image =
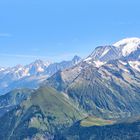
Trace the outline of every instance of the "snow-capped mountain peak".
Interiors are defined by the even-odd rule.
[[[89,64],[96,66],[96,67],[100,67],[105,64],[112,60],[120,59],[120,60],[133,61],[133,64],[135,64],[135,60],[137,62],[139,62],[140,58],[140,38],[128,38],[121,40],[116,43],[112,45],[98,46],[100,47],[95,48],[95,50],[85,59],[83,61]],[[140,66],[137,66],[137,70],[138,68]],[[131,65],[132,67],[132,62]],[[136,66],[135,67],[136,69]]]
[[[26,66],[27,69],[28,67],[30,75],[34,75],[35,74],[44,72],[47,67],[52,63],[48,61],[44,61],[37,59],[39,60],[37,60],[34,62]]]
[[[49,61],[45,61],[38,59],[37,60],[30,64],[30,66],[42,66],[42,65],[47,67],[48,66],[52,63]]]
[[[90,56],[87,57],[84,61],[84,62],[95,65],[97,67],[99,67],[103,65],[107,62],[111,60],[118,59],[116,58],[120,57],[119,49],[111,45],[108,45],[104,46],[100,46],[95,49]]]
[[[123,56],[125,57],[129,55],[133,52],[137,50],[139,47],[140,49],[140,38],[128,38],[121,40],[118,42],[117,42],[114,44],[112,45],[120,49],[122,53]]]

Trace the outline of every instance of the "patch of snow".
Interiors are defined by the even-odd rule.
[[[4,68],[0,68],[0,72],[6,70]]]
[[[124,65],[127,65],[127,63],[123,61],[119,60],[120,63]]]
[[[65,93],[61,93],[68,99],[69,99],[69,96]]]
[[[44,69],[42,67],[38,67],[37,71],[40,72],[44,72]]]
[[[123,56],[127,56],[136,50],[140,47],[140,38],[128,38],[124,39],[112,45],[114,46],[120,49],[121,49],[122,53]]]
[[[102,57],[108,53],[110,49],[106,49],[102,54],[100,57]]]
[[[140,61],[129,61],[129,65],[134,69],[140,72]]]
[[[130,72],[126,69],[123,69],[123,71],[127,72],[128,73]]]
[[[92,61],[95,63],[96,67],[100,67],[105,64],[105,62],[97,61]]]
[[[84,61],[88,61],[92,60],[92,57],[89,57],[84,60]]]

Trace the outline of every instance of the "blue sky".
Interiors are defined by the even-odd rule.
[[[121,39],[128,37],[140,37],[140,0],[0,0],[0,66],[12,66],[20,63],[22,64],[26,64],[38,59],[57,61],[61,61],[63,59],[69,59],[76,54],[85,57],[94,50],[95,47],[99,45],[111,44]]]

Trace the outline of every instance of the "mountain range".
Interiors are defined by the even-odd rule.
[[[35,140],[39,139],[44,140],[114,140],[139,140],[140,135],[139,131],[140,117],[140,38],[127,38],[111,45],[99,46],[86,58],[81,60],[78,56],[78,62],[77,60],[69,64],[75,64],[58,70],[58,69],[45,78],[38,89],[18,89],[10,92],[0,97],[0,138],[3,140]],[[45,73],[49,74],[46,68],[43,72],[35,75],[43,76]],[[48,64],[47,68],[52,65]]]
[[[6,93],[16,88],[35,88],[39,87],[40,83],[41,83],[46,79],[51,76],[58,71],[61,70],[72,67],[73,66],[77,64],[81,59],[81,58],[77,56],[73,56],[75,57],[72,60],[68,61],[64,61],[57,63],[46,62],[41,60],[37,60],[34,62],[30,64],[25,66],[20,65],[14,66],[16,67],[5,68],[1,67],[0,70],[0,93],[1,95]]]
[[[93,115],[101,117],[110,118],[114,118],[124,117],[135,114],[139,114],[139,110],[140,104],[139,100],[140,98],[140,73],[139,69],[137,69],[136,65],[130,65],[133,63],[139,62],[139,56],[132,58],[132,54],[139,52],[140,48],[139,43],[140,45],[140,39],[138,45],[137,43],[137,39],[131,38],[132,39],[127,39],[120,41],[113,46],[101,46],[96,48],[94,52],[85,59],[75,66],[69,69],[60,72],[60,71],[55,74],[46,81],[46,84],[51,86],[56,89],[64,92],[71,98],[78,103],[80,107],[88,112]],[[138,49],[130,49],[128,53],[124,52],[125,56],[123,54],[123,49],[129,50],[124,47],[129,47],[129,42],[134,47],[136,43]],[[116,46],[119,44],[121,46]],[[114,51],[114,56],[113,54]],[[130,58],[131,55],[131,60]]]

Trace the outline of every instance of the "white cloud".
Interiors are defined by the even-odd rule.
[[[9,57],[13,57],[26,58],[39,58],[37,57],[42,58],[46,58],[46,56],[41,56],[31,55],[17,54],[12,54],[0,53],[1,56]]]
[[[0,33],[0,37],[10,37],[13,36],[9,33]]]

